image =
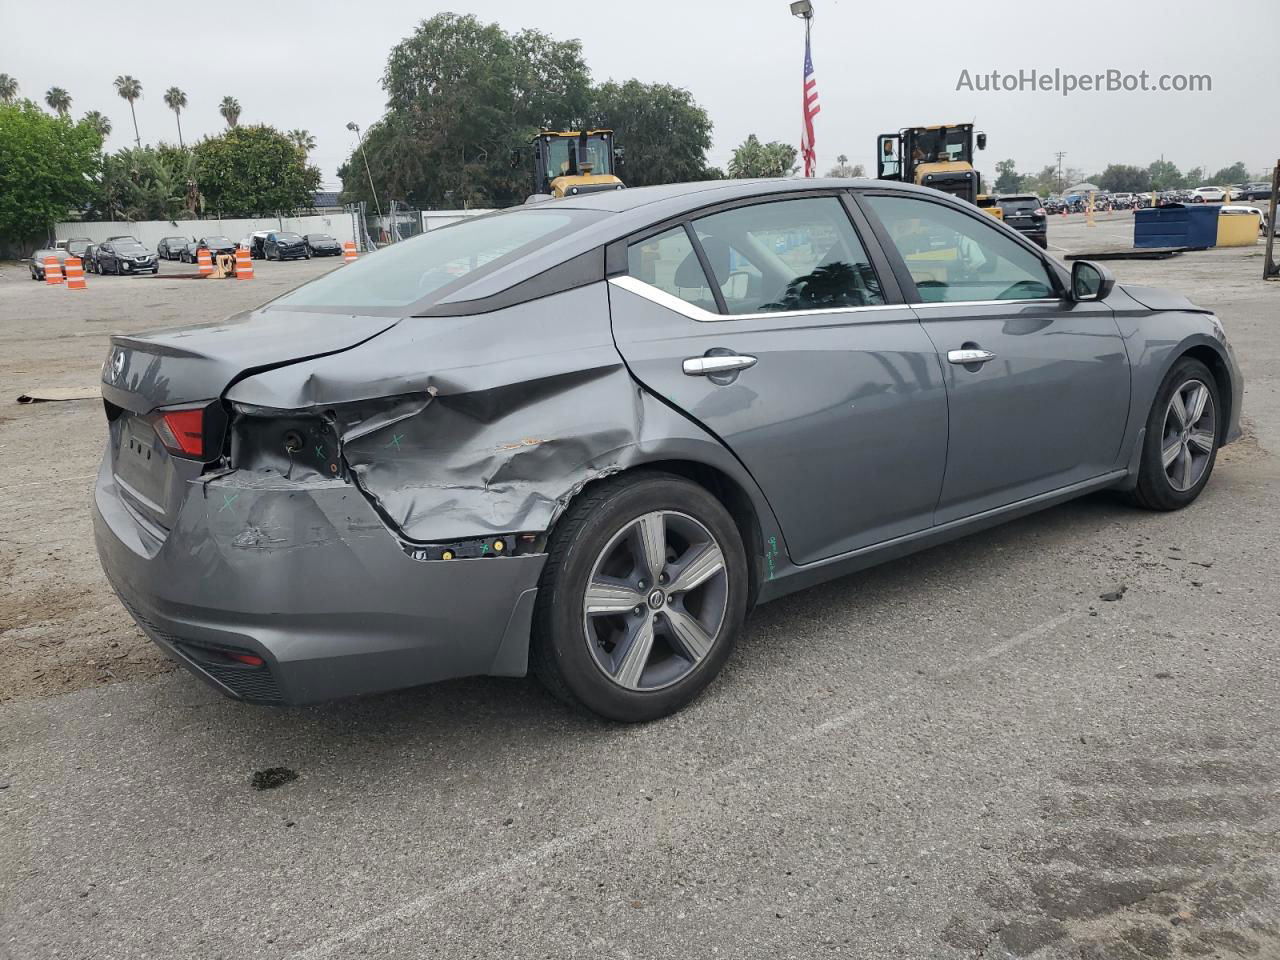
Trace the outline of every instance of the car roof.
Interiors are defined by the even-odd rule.
[[[945,203],[962,203],[934,189],[896,182],[843,178],[770,178],[735,180],[718,180],[628,188],[547,200],[495,212],[486,216],[501,216],[523,210],[552,211],[562,209],[593,211],[599,215],[589,223],[455,289],[438,303],[451,304],[488,297],[576,257],[667,221],[715,204],[742,199],[780,199],[792,194],[829,190],[888,189],[903,195],[914,194]]]

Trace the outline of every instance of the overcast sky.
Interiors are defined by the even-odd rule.
[[[370,124],[382,114],[385,100],[379,81],[388,51],[422,19],[442,11],[469,12],[511,30],[534,26],[560,39],[579,38],[593,77],[667,82],[688,88],[715,122],[711,162],[722,166],[747,134],[799,143],[803,27],[783,0],[649,0],[641,4],[552,4],[513,0],[470,0],[464,4],[379,0],[117,6],[62,0],[55,4],[5,2],[0,69],[19,80],[21,94],[40,101],[53,84],[70,91],[75,116],[97,108],[115,125],[107,148],[127,146],[134,138],[128,105],[117,97],[111,81],[125,72],[141,80],[145,93],[136,106],[142,141],[177,140],[174,118],[162,101],[163,90],[175,84],[189,95],[182,128],[187,142],[225,128],[216,106],[226,94],[242,104],[241,122],[309,129],[319,144],[312,156],[326,184],[338,185],[336,170],[355,142],[345,123]],[[1280,58],[1280,0],[1077,0],[1067,3],[1020,0],[815,0],[813,54],[822,108],[815,124],[819,164],[824,171],[840,153],[871,166],[876,134],[909,125],[973,120],[990,140],[978,166],[990,174],[999,159],[1013,158],[1022,172],[1037,171],[1065,150],[1065,165],[1095,174],[1107,161],[1145,165],[1162,154],[1183,169],[1198,165],[1214,170],[1241,159],[1255,172],[1280,157],[1275,64]],[[956,92],[960,75],[1033,69],[1091,74],[1112,68],[1128,73],[1212,75],[1212,93]]]

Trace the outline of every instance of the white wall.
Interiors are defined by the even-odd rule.
[[[173,222],[165,221],[66,222],[55,224],[55,239],[86,238],[98,243],[116,235],[132,235],[152,250],[162,237],[183,236],[196,240],[205,236],[225,236],[235,242],[257,230],[274,230],[307,233],[328,233],[341,243],[356,240],[352,214],[339,213],[300,217],[271,217],[247,219],[195,220]]]

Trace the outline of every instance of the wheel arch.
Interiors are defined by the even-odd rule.
[[[1206,343],[1199,343],[1188,347],[1176,356],[1170,368],[1180,360],[1186,357],[1194,359],[1202,363],[1209,369],[1215,380],[1222,409],[1219,419],[1223,426],[1224,432],[1231,422],[1234,414],[1233,405],[1233,385],[1231,371],[1226,359],[1218,349]]]

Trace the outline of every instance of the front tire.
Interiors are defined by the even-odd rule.
[[[723,668],[741,631],[747,605],[748,567],[739,532],[726,508],[704,488],[670,474],[645,472],[614,479],[589,488],[564,515],[551,535],[535,608],[531,655],[531,671],[560,699],[617,722],[645,722],[672,714],[696,698]]]
[[[1145,509],[1168,511],[1184,508],[1198,497],[1211,476],[1225,423],[1217,382],[1205,364],[1190,357],[1183,357],[1174,364],[1158,390],[1148,418],[1137,483],[1131,499]]]

